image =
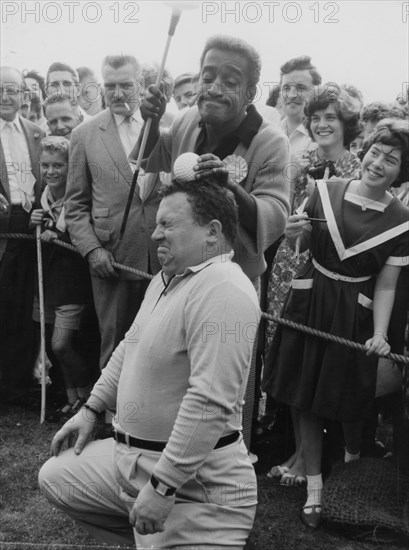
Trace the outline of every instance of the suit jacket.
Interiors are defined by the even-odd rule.
[[[116,261],[141,270],[156,273],[160,268],[156,253],[157,246],[150,238],[156,226],[156,214],[160,200],[158,193],[161,183],[158,175],[150,173],[144,200],[140,199],[138,185],[134,196],[123,240],[119,241],[120,228],[132,181],[133,174],[123,148],[114,118],[109,108],[78,126],[71,135],[70,162],[65,200],[65,218],[72,241],[84,257],[95,248],[103,247],[112,252]],[[135,275],[121,271],[121,279],[139,279]]]
[[[259,130],[247,148],[241,141],[234,152],[235,155],[243,157],[248,164],[248,176],[239,184],[254,198],[257,210],[257,234],[255,239],[240,222],[238,236],[234,248],[234,259],[252,280],[264,272],[266,265],[263,252],[283,234],[290,209],[289,204],[289,181],[286,177],[286,169],[290,162],[290,151],[288,139],[281,130],[264,119]],[[182,153],[194,151],[201,129],[199,125],[200,118],[199,109],[195,106],[181,112],[175,120],[169,132],[162,134],[146,162],[146,172],[170,171],[177,157]]]
[[[36,180],[34,188],[35,201],[33,207],[38,207],[42,190],[41,176],[39,163],[40,157],[40,150],[39,146],[41,139],[46,136],[39,126],[19,116],[20,121],[25,135],[31,162],[32,172]],[[6,162],[2,143],[0,138],[0,191],[7,199],[10,203],[10,192],[9,181]],[[9,231],[10,219],[11,213],[9,209],[6,215],[0,215],[0,233]],[[0,244],[0,260],[4,252],[6,241],[2,240]]]

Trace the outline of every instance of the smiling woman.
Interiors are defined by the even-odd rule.
[[[344,86],[339,86],[333,83],[328,83],[320,87],[314,88],[312,95],[306,107],[306,124],[311,136],[318,145],[318,156],[322,159],[336,161],[346,153],[346,149],[352,140],[361,133],[362,127],[359,121],[359,115],[361,104],[357,99],[350,95]]]
[[[283,328],[277,329],[268,361],[271,393],[278,401],[288,404],[298,411],[299,446],[305,462],[308,498],[300,516],[307,526],[316,528],[320,521],[322,484],[321,463],[323,419],[327,418],[343,422],[345,445],[345,463],[359,458],[362,426],[375,397],[378,355],[387,355],[391,349],[388,343],[388,327],[395,295],[395,290],[401,267],[407,264],[409,256],[409,210],[387,190],[392,186],[397,186],[408,179],[409,137],[408,121],[383,121],[363,147],[362,180],[334,179],[318,182],[301,215],[290,216],[285,235],[293,243],[301,237],[301,248],[310,250],[309,260],[297,273],[282,313],[284,317],[356,342],[365,342],[366,354],[357,354],[338,344],[327,343],[308,338],[293,330]],[[328,135],[338,123],[332,116],[322,123]],[[327,224],[309,223],[306,215],[327,220]]]

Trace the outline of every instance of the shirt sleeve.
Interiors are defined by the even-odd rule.
[[[385,263],[388,265],[403,267],[409,266],[409,232],[405,232],[396,239],[396,246],[391,254],[388,258]]]
[[[289,141],[283,133],[277,130],[273,133],[261,133],[255,146],[254,155],[247,158],[248,168],[248,174],[244,189],[254,198],[257,212],[257,232],[255,237],[245,230],[242,224],[239,225],[239,232],[238,241],[235,246],[235,259],[241,266],[246,274],[251,278],[260,275],[264,269],[260,271],[259,264],[264,262],[264,251],[278,239],[284,232],[286,223],[290,210],[289,200],[290,182],[286,175],[286,170],[290,163],[290,156]]]
[[[86,152],[86,148],[81,137],[80,127],[72,132],[70,147],[70,155],[65,202],[65,218],[71,238],[72,242],[78,249],[83,256],[85,256],[94,249],[102,246],[95,232],[91,217],[92,205],[92,194],[91,175],[88,169],[88,162]]]
[[[106,366],[103,370],[90,395],[88,402],[94,405],[97,410],[101,411],[109,409],[114,410],[116,406],[118,383],[122,368],[125,352],[125,348],[124,341],[122,341],[115,350]]]

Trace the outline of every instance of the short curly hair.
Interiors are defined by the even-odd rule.
[[[205,57],[209,50],[216,49],[234,52],[239,54],[246,59],[247,63],[248,71],[249,84],[255,86],[259,82],[261,69],[261,60],[260,56],[253,46],[252,46],[245,41],[239,38],[225,35],[215,35],[207,40],[200,58],[200,68],[202,68]]]
[[[344,135],[344,146],[348,147],[353,140],[364,130],[359,118],[360,108],[360,101],[356,96],[351,94],[346,86],[333,83],[326,83],[325,85],[315,87],[305,108],[305,112],[306,118],[304,123],[312,139],[314,139],[311,130],[311,119],[313,114],[320,110],[325,110],[329,105],[333,104],[339,120],[343,123]]]
[[[53,152],[57,151],[63,153],[68,161],[70,143],[68,139],[62,136],[47,136],[41,140],[40,145],[40,152],[46,151]]]
[[[397,103],[373,102],[364,106],[361,112],[361,119],[364,123],[369,122],[378,122],[383,119],[405,119],[406,115],[405,111],[402,106]]]
[[[362,149],[357,156],[362,160],[373,145],[377,143],[381,143],[387,145],[397,147],[401,152],[401,163],[399,176],[390,187],[398,187],[404,183],[409,181],[409,121],[405,120],[391,119],[384,119],[379,122],[376,128],[363,143]]]
[[[186,194],[192,210],[193,218],[197,224],[202,226],[208,223],[212,220],[216,219],[222,224],[222,232],[229,244],[233,245],[237,236],[238,226],[238,208],[233,193],[227,187],[227,176],[223,174],[206,177],[198,181],[194,180],[185,182],[177,179],[173,179],[170,185],[162,186],[161,193],[162,198],[166,197],[179,192]]]

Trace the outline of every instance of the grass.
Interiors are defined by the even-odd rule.
[[[49,505],[38,491],[37,484],[37,474],[39,469],[49,456],[49,448],[52,437],[58,428],[56,424],[40,424],[38,411],[28,411],[18,407],[11,406],[1,411],[0,421],[1,433],[0,459],[2,464],[0,475],[1,488],[0,503],[1,524],[0,539],[0,550],[67,550],[73,544],[76,550],[91,547],[95,550],[98,546],[84,531],[71,520]],[[270,456],[258,465],[259,503],[255,524],[245,550],[384,550],[406,550],[408,544],[386,543],[375,544],[345,537],[325,526],[315,532],[311,531],[304,527],[298,518],[299,509],[305,499],[305,488],[292,488],[282,487],[269,481],[264,474],[277,453],[277,446],[273,440],[268,451]]]

